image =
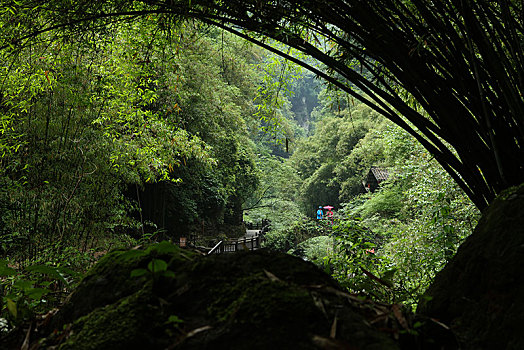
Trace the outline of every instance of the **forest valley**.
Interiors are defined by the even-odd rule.
[[[440,288],[434,277],[451,261],[460,260],[456,250],[473,232],[489,203],[506,188],[513,190],[500,198],[521,198],[522,188],[511,187],[524,179],[510,170],[500,179],[485,167],[504,167],[502,162],[473,160],[481,151],[454,142],[460,138],[460,130],[448,138],[441,113],[449,111],[444,92],[434,88],[439,98],[424,98],[400,77],[376,55],[344,62],[354,48],[327,34],[336,27],[316,27],[318,37],[302,33],[309,44],[297,44],[285,29],[297,35],[293,26],[275,30],[263,10],[254,25],[232,5],[209,6],[203,1],[173,6],[188,6],[187,17],[174,19],[150,1],[138,2],[128,9],[124,0],[113,10],[125,17],[105,20],[107,2],[92,10],[84,1],[58,19],[51,1],[41,6],[17,1],[0,6],[1,47],[0,58],[0,342],[14,346],[13,337],[26,340],[21,348],[83,348],[68,339],[73,321],[71,301],[84,299],[103,308],[105,297],[137,293],[137,306],[146,285],[177,291],[177,297],[185,293],[188,265],[206,283],[203,267],[220,270],[226,266],[197,261],[203,251],[221,240],[241,238],[249,225],[270,221],[270,230],[264,234],[263,252],[248,258],[266,279],[280,284],[282,275],[298,273],[281,252],[312,264],[331,277],[317,277],[316,284],[339,290],[328,298],[350,297],[363,310],[386,310],[402,332],[396,329],[388,339],[431,333],[432,338],[450,327],[437,319],[416,320],[414,313],[432,305],[427,288]],[[187,340],[209,329],[197,328],[198,333],[182,332],[183,323],[202,322],[181,314],[170,309],[168,339],[178,339],[173,344],[157,343],[150,348],[202,348]],[[222,322],[232,315],[226,292],[243,296],[244,289],[256,293],[250,275],[238,279],[240,287],[222,285],[221,299],[205,307]],[[401,341],[400,348],[454,348],[493,345],[471,343],[464,333],[452,341],[447,333],[443,343]],[[311,48],[311,42],[339,60],[392,95],[380,93],[359,80],[351,81],[342,68]],[[329,338],[314,338],[315,348],[345,349],[344,344],[335,342],[337,320],[345,319],[324,302],[328,314],[335,319]],[[84,290],[97,273],[108,278],[108,288],[97,291],[99,300],[91,301]],[[47,340],[36,341],[29,325],[64,327]],[[431,45],[429,33],[410,54],[422,58]],[[375,168],[386,175],[373,190],[365,183]],[[333,220],[315,218],[318,207],[334,206]],[[101,16],[84,28],[75,11]],[[495,88],[485,90],[490,107],[496,111]],[[457,97],[463,108],[478,104],[473,97]],[[31,29],[30,13],[48,30]],[[454,271],[444,284],[446,290],[461,272]],[[473,133],[488,144],[484,126]],[[267,36],[261,37],[231,30],[244,28]],[[439,332],[427,331],[425,321],[442,328]],[[470,38],[469,45],[474,41],[480,58],[486,49]],[[523,41],[521,26],[510,36]],[[242,264],[238,257],[227,257],[233,267]],[[60,322],[50,318],[62,307]],[[418,7],[408,0],[403,11]],[[416,116],[436,124],[420,124]],[[267,254],[268,266],[257,259]],[[470,175],[470,160],[477,165]],[[413,77],[421,73],[413,65]],[[505,8],[495,12],[505,17]],[[183,239],[185,250],[177,247]]]

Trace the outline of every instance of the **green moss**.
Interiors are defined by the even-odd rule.
[[[352,307],[346,299],[335,293],[321,293],[306,286],[322,286],[336,289],[336,283],[312,264],[287,255],[261,251],[197,258],[181,256],[186,252],[173,249],[165,245],[156,248],[146,249],[146,254],[139,253],[113,252],[104,259],[97,268],[92,270],[80,289],[68,303],[69,310],[75,310],[78,304],[83,309],[82,314],[73,320],[71,337],[58,348],[62,350],[77,349],[164,349],[176,343],[179,349],[225,348],[230,349],[317,349],[312,339],[316,335],[328,339],[333,319],[338,315],[340,333],[336,337],[342,341],[349,341],[349,345],[363,349],[397,349],[395,342],[366,324],[360,309]],[[140,267],[153,257],[172,260],[170,267],[175,273],[175,278],[144,279],[134,279],[127,277],[132,269]],[[166,322],[172,314],[185,321],[174,327]],[[207,329],[187,337],[192,331],[203,328]],[[50,336],[47,343],[58,340]],[[88,298],[89,306],[80,296]],[[132,283],[125,288],[119,284]],[[373,347],[367,344],[380,344]],[[115,291],[121,293],[117,298]]]
[[[115,272],[130,271],[148,262],[153,258],[158,258],[163,257],[170,262],[172,266],[191,260],[197,256],[195,252],[182,249],[176,245],[165,241],[148,246],[145,250],[134,249],[130,250],[118,250],[112,251],[101,258],[99,262],[86,274],[86,278],[95,275],[104,275],[111,274]]]
[[[195,258],[198,254],[180,248],[172,243],[165,241],[150,246],[143,250],[134,249],[125,251],[121,250],[116,250],[107,254],[89,271],[69,298],[69,302],[64,305],[53,321],[53,327],[60,329],[63,324],[70,323],[99,307],[106,306],[134,293],[141,289],[144,283],[143,278],[130,278],[131,272],[135,269],[141,268],[146,269],[149,262],[154,258],[168,262],[168,269],[175,271],[181,265]]]
[[[510,200],[514,199],[516,195],[524,195],[524,182],[522,185],[516,186],[511,187],[503,191],[496,199],[497,200]]]
[[[222,288],[214,288],[212,292],[214,296],[215,300],[208,308],[210,316],[220,322],[227,321],[231,321],[235,323],[250,323],[252,326],[261,325],[271,319],[275,318],[275,313],[282,313],[282,306],[286,305],[286,312],[291,311],[295,313],[294,317],[298,316],[296,312],[305,310],[311,306],[312,299],[306,291],[291,284],[280,281],[272,281],[266,276],[259,272],[258,274],[250,275],[245,278],[237,279],[234,284],[228,285],[221,285]],[[295,304],[299,304],[298,310],[291,310]]]
[[[115,303],[96,310],[74,322],[72,329],[72,336],[63,344],[58,349],[63,350],[71,349],[80,350],[114,349],[145,348],[152,342],[147,338],[148,330],[153,329],[158,321],[151,316],[156,314],[158,307],[152,305],[151,294],[148,287]]]

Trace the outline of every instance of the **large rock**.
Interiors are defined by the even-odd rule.
[[[291,256],[263,251],[237,253],[226,255],[203,257],[164,243],[144,251],[130,252],[114,251],[100,261],[82,282],[56,317],[46,339],[40,341],[47,347],[55,346],[59,349],[293,349],[398,349],[399,345],[390,334],[378,331],[365,319],[376,318],[396,320],[386,306],[380,306],[384,316],[377,315],[377,308],[370,303],[344,293],[332,279],[312,264]],[[167,262],[167,269],[159,263],[160,271],[139,277],[131,277],[132,272],[138,268],[147,270],[152,260]]]
[[[116,302],[135,293],[144,287],[144,278],[130,278],[131,272],[136,269],[146,269],[149,262],[153,259],[159,259],[169,262],[170,267],[173,268],[193,259],[197,254],[191,251],[182,250],[168,242],[163,242],[141,250],[137,249],[127,250],[116,250],[107,254],[92,268],[88,272],[79,285],[69,297],[52,321],[51,326],[58,328],[65,324],[70,323],[96,309]]]
[[[426,293],[431,299],[421,304],[418,311],[431,317],[434,317],[453,328],[463,349],[524,349],[524,188],[524,184],[505,191],[495,200],[483,214],[474,232],[459,249],[456,255],[437,276],[434,282]]]

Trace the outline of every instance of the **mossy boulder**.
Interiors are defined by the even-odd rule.
[[[150,326],[156,323],[157,312],[159,307],[147,287],[114,303],[97,309],[75,321],[71,329],[73,333],[59,348],[65,350],[127,349],[149,349],[156,345],[148,331],[152,331]]]
[[[288,255],[262,251],[246,252],[210,257],[196,261],[189,269],[180,273],[175,288],[183,292],[178,293],[178,298],[169,298],[177,304],[175,308],[183,315],[191,315],[190,319],[197,322],[190,324],[190,330],[211,324],[214,329],[207,334],[185,340],[183,348],[188,349],[214,348],[243,349],[249,348],[258,349],[318,349],[314,339],[328,339],[333,322],[336,317],[340,329],[336,340],[361,349],[395,349],[398,345],[388,337],[378,332],[367,323],[360,308],[349,303],[333,280],[312,264]]]
[[[333,280],[312,264],[288,255],[271,253],[263,250],[222,255],[202,256],[163,242],[160,247],[154,246],[134,253],[119,251],[110,253],[95,266],[80,284],[59,313],[47,338],[39,341],[46,346],[54,346],[60,349],[229,349],[323,349],[327,348],[398,349],[399,345],[389,334],[378,331],[365,319],[370,313],[377,316],[368,303],[343,292]],[[150,271],[152,259],[165,262],[157,272]]]
[[[130,278],[131,272],[136,269],[145,269],[152,259],[162,259],[168,263],[169,268],[173,269],[187,261],[191,260],[196,256],[196,252],[181,249],[166,241],[151,246],[146,249],[115,250],[103,256],[100,260],[86,275],[75,290],[68,298],[66,302],[53,319],[52,326],[59,329],[63,324],[70,323],[96,309],[113,303],[136,292],[141,289],[144,283],[143,279],[135,278]]]
[[[504,192],[486,209],[474,232],[461,246],[455,256],[436,277],[434,282],[426,293],[431,299],[419,305],[419,312],[438,319],[451,327],[457,336],[462,348],[467,349],[524,349],[524,276],[523,272],[524,262],[524,184],[518,187],[511,188]]]

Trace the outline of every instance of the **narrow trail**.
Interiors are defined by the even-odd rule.
[[[208,255],[212,254],[231,253],[243,250],[256,250],[261,248],[261,244],[263,240],[263,235],[267,226],[260,229],[246,229],[246,234],[242,237],[232,241],[220,241],[207,253]]]
[[[255,236],[257,236],[261,234],[261,230],[248,230],[250,229],[246,230],[246,235],[243,237],[247,238],[251,238]]]

